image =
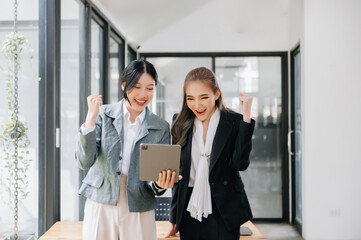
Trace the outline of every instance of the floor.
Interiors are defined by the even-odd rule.
[[[256,226],[265,237],[269,240],[303,240],[303,239],[293,226],[289,224],[285,223],[254,223]]]

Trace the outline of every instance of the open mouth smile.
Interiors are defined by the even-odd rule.
[[[140,106],[143,106],[147,101],[148,100],[143,100],[143,101],[135,99],[134,99],[136,103]]]
[[[195,110],[196,114],[199,116],[204,115],[206,111],[206,108],[205,110],[199,111]]]

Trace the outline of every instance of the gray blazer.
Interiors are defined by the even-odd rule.
[[[77,161],[79,168],[85,170],[90,169],[87,174],[79,191],[79,194],[98,202],[106,204],[117,205],[119,194],[124,137],[123,136],[123,99],[120,102],[101,106],[99,112],[96,122],[95,130],[85,135],[80,130],[78,136],[78,142],[76,151]],[[146,107],[146,115],[142,124],[139,130],[139,134],[135,140],[134,147],[131,156],[127,182],[127,196],[129,212],[141,212],[148,211],[156,207],[155,195],[161,195],[165,191],[158,191],[152,186],[152,182],[139,181],[139,147],[141,143],[170,144],[170,132],[169,125],[166,121],[155,115]]]

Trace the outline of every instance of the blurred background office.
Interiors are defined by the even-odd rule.
[[[86,95],[101,94],[105,103],[117,102],[121,96],[119,79],[123,69],[132,59],[145,58],[154,64],[159,74],[159,83],[150,109],[170,123],[173,115],[181,109],[183,77],[193,68],[203,66],[210,68],[216,73],[227,106],[240,112],[238,93],[243,92],[254,96],[252,117],[257,120],[249,169],[242,174],[256,222],[289,224],[305,239],[361,239],[361,174],[360,136],[361,102],[361,0],[185,0],[181,1],[147,0],[118,1],[111,0],[18,0],[18,31],[26,36],[33,50],[25,55],[34,57],[32,61],[23,60],[19,84],[20,116],[29,122],[30,154],[32,160],[29,173],[29,195],[20,205],[20,230],[40,236],[56,221],[78,221],[83,219],[84,199],[76,194],[85,172],[78,170],[74,157],[77,129],[86,117]],[[0,0],[0,41],[12,30],[14,1]],[[7,198],[5,182],[0,180],[0,233],[8,230],[12,225],[12,213],[6,206]],[[5,89],[4,73],[0,71],[0,124],[4,124],[8,118]],[[34,71],[42,79],[38,81],[33,79]],[[0,54],[0,64],[4,57]],[[164,197],[170,197],[169,191]]]

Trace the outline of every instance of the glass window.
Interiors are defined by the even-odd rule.
[[[162,117],[166,120],[171,124],[172,122],[172,118],[175,113],[179,113],[182,105],[183,91],[183,85],[185,77],[189,71],[195,68],[200,67],[206,67],[211,69],[212,64],[212,60],[210,57],[200,58],[185,57],[180,58],[174,57],[156,57],[154,58],[147,58],[147,61],[151,62],[154,66],[157,71],[159,80],[157,88],[155,97],[153,99],[151,108],[154,113]]]
[[[183,95],[183,85],[185,77],[188,73],[191,70],[198,67],[206,67],[211,69],[212,63],[212,59],[209,57],[201,58],[183,57],[185,58],[173,57],[157,57],[151,58],[152,57],[146,59],[153,64],[158,74],[158,84],[156,88],[155,95],[150,105],[151,111],[172,124],[172,118],[175,113],[179,113],[182,105]],[[171,197],[171,191],[169,190],[161,197]]]
[[[100,79],[102,79],[101,75],[100,62],[102,58],[102,53],[101,49],[103,33],[103,29],[99,25],[97,22],[92,19],[91,22],[91,94],[101,94],[100,83]]]
[[[77,133],[79,126],[79,6],[76,0],[61,0],[62,7],[61,16],[61,105],[61,161],[61,221],[78,221],[78,179],[79,171],[74,157],[75,151]]]
[[[119,83],[120,77],[119,73],[120,63],[119,55],[120,56],[119,52],[121,48],[119,43],[111,37],[109,43],[109,75],[108,92],[109,94],[108,99],[108,103],[113,103],[118,101],[119,100],[119,96],[118,94],[120,86]]]
[[[18,33],[25,36],[31,48],[26,48],[22,51],[21,60],[21,68],[19,74],[19,88],[18,92],[19,108],[19,120],[28,122],[28,136],[31,143],[27,149],[31,160],[27,176],[28,183],[26,189],[29,193],[27,197],[19,202],[19,231],[37,235],[38,227],[38,162],[38,115],[39,111],[38,92],[39,85],[38,78],[38,58],[39,32],[38,27],[39,5],[39,1],[36,0],[20,1],[18,7]],[[3,151],[0,146],[0,236],[14,227],[13,222],[13,213],[8,206],[10,199],[7,189],[8,185],[6,178],[9,174],[8,170],[4,168]],[[3,42],[8,34],[13,31],[13,20],[14,16],[13,7],[13,1],[2,1],[2,5],[0,9],[0,41]],[[8,122],[9,114],[7,107],[7,94],[5,90],[5,78],[4,69],[7,69],[4,58],[4,54],[0,52],[0,126]]]
[[[151,109],[154,109],[154,112],[160,116],[161,118],[165,119],[165,86],[161,83],[159,83],[156,88],[155,97],[156,101],[153,102],[155,106]]]
[[[226,106],[240,112],[239,93],[246,93],[254,97],[252,108],[252,118],[256,119],[256,126],[253,138],[253,146],[250,158],[250,166],[247,171],[241,172],[246,188],[247,193],[253,212],[254,218],[282,218],[282,168],[281,123],[281,109],[282,105],[281,100],[281,57],[220,57],[216,59],[216,73],[225,102]]]

